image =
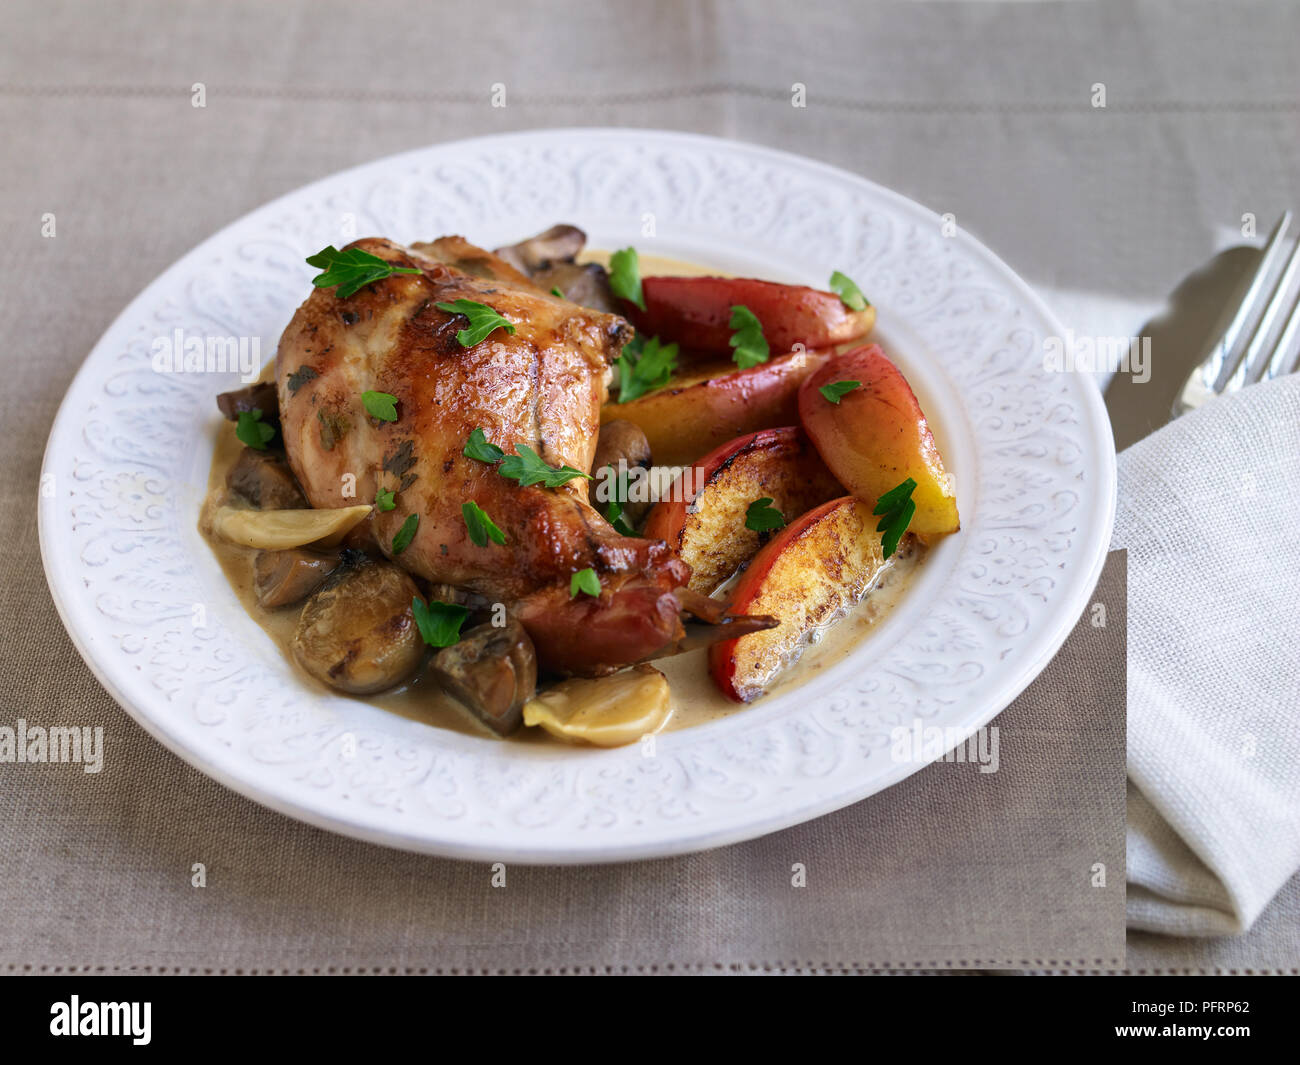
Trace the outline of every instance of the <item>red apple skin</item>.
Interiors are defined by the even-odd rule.
[[[879,497],[911,476],[918,484],[911,496],[917,507],[909,531],[929,537],[956,532],[960,524],[954,488],[921,408],[906,378],[875,343],[834,356],[802,382],[798,398],[800,420],[829,468],[848,490],[872,505]],[[819,389],[836,381],[859,381],[860,387],[842,396],[837,404],[826,399]]]
[[[768,362],[743,370],[728,362],[694,369],[661,388],[626,403],[608,402],[601,409],[601,424],[617,419],[628,419],[642,428],[649,443],[653,463],[662,466],[686,466],[734,438],[760,429],[795,424],[798,420],[798,389],[803,380],[830,357],[830,351],[808,350],[771,357]]]
[[[653,276],[642,279],[645,311],[626,303],[622,308],[639,332],[688,347],[723,354],[730,354],[732,306],[745,305],[762,323],[764,335],[773,352],[794,350],[799,343],[808,348],[833,347],[864,338],[875,324],[875,309],[869,305],[863,311],[853,311],[834,293],[807,287],[743,278]]]
[[[861,600],[885,564],[880,537],[869,505],[853,496],[842,496],[812,510],[777,533],[757,554],[736,584],[729,608],[729,613],[770,615],[780,620],[777,627],[715,644],[708,652],[711,678],[728,699],[747,703],[762,695],[783,669],[798,658],[810,632]]]
[[[759,550],[768,537],[745,527],[748,507],[764,497],[789,520],[845,492],[827,468],[805,434],[797,425],[756,431],[726,443],[695,462],[693,475],[680,483],[681,488],[653,506],[642,533],[648,539],[663,539],[693,569],[689,588],[707,596]]]

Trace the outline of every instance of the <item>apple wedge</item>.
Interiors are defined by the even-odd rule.
[[[716,644],[709,651],[710,674],[717,685],[730,700],[746,704],[764,693],[784,669],[796,662],[816,632],[848,611],[864,597],[886,565],[871,505],[849,495],[824,503],[781,530],[758,553],[737,582],[728,610],[735,613],[771,615],[779,619],[779,626]]]
[[[798,419],[798,390],[803,381],[831,357],[830,351],[793,351],[748,369],[737,369],[733,363],[705,367],[675,379],[667,386],[625,403],[609,402],[602,407],[601,424],[622,418],[641,426],[649,443],[653,460],[656,465],[684,466],[732,439],[765,428],[794,424]]]
[[[793,426],[757,431],[724,444],[698,461],[670,498],[657,503],[646,521],[644,537],[665,540],[692,569],[690,589],[708,595],[755,554],[770,536],[746,528],[747,509],[757,500],[767,498],[788,522],[844,492],[801,429]]]
[[[729,354],[731,308],[745,305],[761,322],[764,334],[773,351],[792,351],[798,343],[807,348],[832,347],[861,339],[869,333],[875,321],[875,309],[869,305],[860,311],[851,310],[836,294],[807,287],[743,278],[650,276],[641,281],[645,311],[627,304],[622,308],[641,334],[679,343],[685,347]]]
[[[801,423],[827,465],[843,485],[857,497],[871,503],[910,477],[917,483],[911,497],[917,506],[909,528],[923,537],[954,533],[960,526],[955,490],[922,410],[906,378],[875,344],[842,353],[825,362],[802,382],[798,399]],[[833,386],[848,390],[836,395],[838,402],[828,398],[820,389]]]

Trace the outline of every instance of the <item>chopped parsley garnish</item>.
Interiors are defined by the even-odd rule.
[[[462,504],[462,514],[472,542],[479,547],[486,546],[489,540],[499,545],[503,545],[505,541],[504,533],[477,503],[471,501]]]
[[[598,577],[593,568],[588,567],[572,574],[570,586],[570,595],[571,599],[575,597],[581,592],[594,597],[599,597],[601,590],[601,585]]]
[[[770,505],[774,502],[773,497],[763,497],[752,502],[747,509],[745,521],[746,528],[754,532],[763,533],[782,528],[786,525],[786,520],[781,512]]]
[[[610,473],[608,480],[610,498],[605,509],[605,516],[607,520],[616,531],[625,536],[636,536],[635,531],[623,515],[623,504],[627,502],[624,479],[620,478],[612,463],[606,466]]]
[[[832,291],[839,296],[842,302],[853,311],[864,311],[870,304],[856,283],[846,275],[836,270],[830,277],[829,286]]]
[[[362,395],[363,404],[368,414],[377,419],[388,422],[393,422],[397,420],[396,406],[396,397],[390,394],[376,391],[364,391]]]
[[[513,335],[516,331],[516,327],[489,305],[466,299],[459,299],[451,302],[441,302],[434,304],[438,309],[448,313],[461,315],[468,319],[469,327],[457,331],[457,341],[465,348],[471,347],[481,342],[498,327]]]
[[[395,492],[390,490],[379,488],[376,493],[375,504],[381,512],[386,512],[395,509]]]
[[[295,394],[303,384],[319,377],[319,373],[313,368],[307,365],[302,365],[287,377],[287,386],[291,394]]]
[[[431,599],[427,606],[417,597],[412,600],[412,611],[420,634],[426,644],[439,648],[452,646],[459,642],[461,628],[468,615],[468,608],[458,605],[445,603]]]
[[[657,337],[642,338],[639,334],[625,347],[615,363],[619,371],[619,384],[618,403],[626,403],[656,389],[664,387],[669,381],[676,367],[678,348],[677,343],[661,344]]]
[[[613,253],[610,257],[609,272],[610,289],[615,296],[632,303],[644,312],[646,308],[639,269],[639,257],[635,248],[630,247]]]
[[[882,533],[882,548],[883,556],[886,560],[894,553],[916,510],[916,504],[910,497],[917,484],[910,476],[899,485],[885,493],[879,498],[873,511],[873,515],[882,516],[876,530]]]
[[[409,545],[417,532],[419,524],[419,514],[411,513],[405,520],[392,541],[392,551],[394,555],[401,554]]]
[[[750,368],[768,361],[770,349],[764,336],[761,321],[744,305],[734,305],[728,327],[734,331],[728,343],[734,350],[733,359],[740,368]]]
[[[499,447],[487,441],[485,435],[485,431],[481,428],[476,428],[471,432],[463,452],[465,456],[471,459],[490,464],[494,464],[500,461],[504,456],[504,451]]]
[[[560,299],[566,299],[565,294],[560,290],[558,286],[553,286],[550,291],[551,294]]]
[[[819,392],[828,402],[838,405],[842,397],[860,387],[862,382],[852,380],[840,380],[820,387]]]
[[[340,298],[351,296],[368,284],[396,274],[420,274],[418,268],[398,267],[377,256],[357,248],[340,251],[331,245],[312,256],[307,257],[306,262],[325,271],[312,279],[315,287],[337,286],[336,296]]]
[[[266,446],[276,433],[274,426],[262,422],[263,412],[257,408],[239,411],[236,429],[236,436],[244,444],[257,450],[266,450]]]
[[[540,483],[550,488],[558,487],[575,478],[584,478],[591,479],[589,475],[566,465],[557,468],[549,465],[534,451],[526,445],[516,444],[516,455],[505,456],[497,470],[502,476],[517,480],[522,487]]]

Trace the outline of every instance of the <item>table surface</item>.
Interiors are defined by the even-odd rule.
[[[111,706],[60,630],[40,577],[33,502],[45,435],[68,382],[109,321],[161,270],[213,231],[267,200],[342,167],[431,142],[496,131],[578,125],[650,126],[704,132],[777,146],[851,169],[954,217],[1039,289],[1076,333],[1134,335],[1180,282],[1222,249],[1241,243],[1242,216],[1253,215],[1264,230],[1300,189],[1300,68],[1293,55],[1300,17],[1289,3],[996,4],[670,3],[647,5],[498,3],[497,16],[445,48],[437,15],[409,4],[134,2],[112,5],[19,0],[8,4],[0,58],[0,108],[7,144],[0,215],[7,242],[0,260],[7,388],[0,398],[9,457],[2,474],[5,587],[21,606],[0,617],[0,669],[14,717],[90,712],[108,718],[149,779],[143,786],[106,772],[91,801],[58,799],[66,775],[0,791],[8,814],[0,843],[27,898],[64,882],[82,893],[65,895],[121,925],[132,908],[85,896],[98,863],[117,861],[118,888],[145,900],[171,891],[167,863],[224,847],[243,869],[262,847],[361,847],[297,826],[268,828],[265,813],[206,781],[158,749]],[[1131,937],[1130,968],[1285,968],[1295,964],[1300,887],[1293,883],[1253,936],[1229,943],[1185,944]],[[84,959],[127,964],[120,944],[178,935],[181,929],[149,927],[147,912],[91,949],[61,940],[53,923],[18,965]],[[278,894],[270,877],[245,887],[264,912],[294,922],[303,897]],[[151,846],[160,814],[177,802],[188,817],[164,854]],[[694,869],[697,877],[731,870],[772,849],[761,843]],[[356,917],[336,907],[321,912],[320,946]],[[789,106],[793,84],[806,85],[807,108]],[[797,939],[770,961],[802,957]],[[58,220],[55,239],[41,236],[47,212]],[[506,86],[506,107],[490,105],[495,84]],[[204,85],[206,107],[190,106],[194,84]],[[1097,85],[1105,85],[1106,107],[1092,107]],[[1013,958],[1043,969],[1053,958]],[[319,862],[293,868],[323,876]]]

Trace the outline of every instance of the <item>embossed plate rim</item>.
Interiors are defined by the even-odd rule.
[[[111,626],[96,623],[91,611],[74,606],[83,576],[72,555],[73,533],[54,521],[44,500],[38,513],[42,557],[56,607],[76,647],[105,688],[145,729],[173,752],[232,789],[273,809],[320,827],[391,846],[461,858],[546,863],[596,862],[659,857],[737,842],[802,822],[867,797],[921,768],[921,763],[873,763],[872,772],[832,786],[808,777],[787,780],[758,801],[720,804],[700,791],[700,776],[710,771],[706,756],[743,729],[755,734],[807,714],[810,723],[844,744],[851,738],[816,719],[813,698],[845,684],[846,668],[837,668],[804,689],[807,711],[774,701],[716,723],[664,736],[658,761],[674,760],[676,802],[715,801],[714,809],[691,822],[657,810],[619,832],[603,827],[496,824],[475,833],[456,832],[430,811],[423,818],[359,807],[346,796],[313,790],[300,779],[277,775],[247,755],[237,756],[179,722],[176,707],[138,678],[122,672],[121,651],[110,646]],[[112,323],[76,375],[51,429],[43,473],[64,474],[75,455],[88,391],[112,375],[133,322],[161,304],[167,292],[244,233],[262,235],[274,219],[287,217],[301,204],[327,200],[371,179],[371,193],[388,177],[489,155],[561,146],[702,159],[714,155],[767,168],[767,173],[845,189],[890,221],[940,223],[932,211],[861,177],[790,153],[701,135],[641,129],[558,129],[493,135],[417,149],[336,173],[259,207],[209,238],[158,276]],[[984,725],[1003,709],[1050,660],[1081,612],[1104,564],[1114,510],[1115,476],[1113,442],[1099,392],[1089,380],[1067,377],[1059,382],[1075,401],[1080,422],[1074,443],[1087,458],[1088,490],[1077,502],[1087,524],[1068,563],[1068,586],[1051,614],[1028,638],[1034,650],[998,675],[996,687],[959,719],[963,728]],[[494,761],[544,766],[538,773],[579,767],[561,782],[579,808],[595,805],[591,792],[578,790],[581,773],[636,780],[638,752],[522,749],[517,745],[495,744]],[[1020,313],[1057,336],[1063,329],[1036,293],[985,247],[960,230],[951,242],[952,263],[979,266],[982,278],[1011,295]],[[416,726],[431,752],[427,778],[440,754],[455,760],[465,747],[438,730]],[[956,384],[939,367],[927,366],[924,373],[956,394]],[[885,661],[901,641],[899,636],[873,649],[873,660]],[[929,563],[967,551],[950,540]],[[408,721],[392,741],[397,746],[412,732]],[[962,534],[971,538],[981,531],[978,519]],[[702,767],[688,766],[690,757],[706,757]],[[882,305],[884,332],[891,307]],[[396,233],[397,239],[418,239],[414,233]]]

